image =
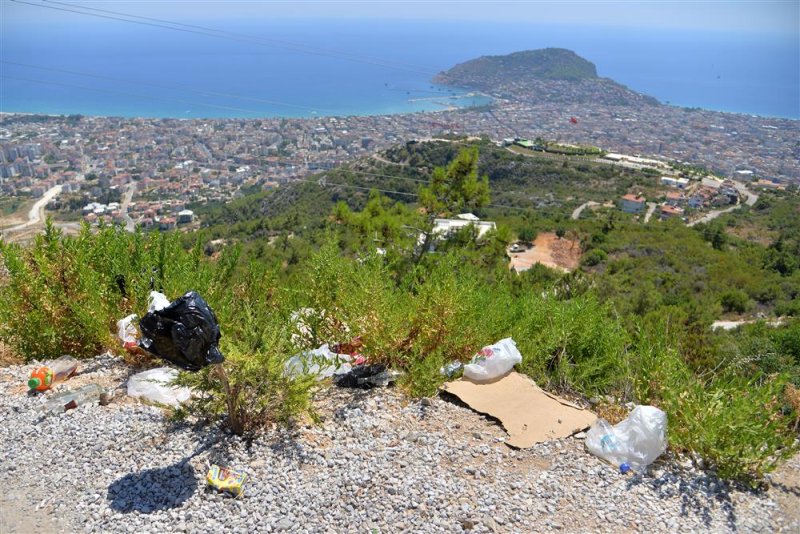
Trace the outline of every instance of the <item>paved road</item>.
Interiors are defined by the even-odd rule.
[[[128,214],[128,208],[136,189],[136,182],[131,182],[128,187],[121,204],[120,209],[121,214],[126,223],[125,229],[131,233],[135,231],[135,223],[132,218]]]
[[[744,204],[752,206],[756,203],[759,197],[758,195],[749,191],[743,183],[734,181],[735,187],[741,196],[745,197],[745,200],[733,206],[720,210],[714,210],[700,218],[687,224],[687,226],[691,227],[697,224],[703,223],[707,223],[725,213],[728,213],[739,208]]]
[[[583,210],[588,207],[592,207],[599,206],[600,203],[593,201],[588,201],[576,208],[572,213],[571,218],[574,220],[578,220]]]
[[[28,215],[28,222],[8,228],[4,230],[4,233],[12,233],[24,230],[39,223],[45,218],[44,211],[47,204],[60,193],[62,189],[62,185],[56,185],[45,193],[30,209]]]
[[[657,206],[657,204],[652,202],[648,202],[647,204],[648,208],[644,218],[643,221],[644,223],[648,223],[654,212]]]

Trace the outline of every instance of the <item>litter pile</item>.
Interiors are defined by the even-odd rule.
[[[497,419],[509,435],[504,441],[510,448],[523,449],[542,443],[564,438],[591,427],[586,436],[586,449],[626,472],[641,472],[666,450],[666,415],[655,407],[637,406],[628,419],[613,427],[590,411],[544,391],[527,377],[514,371],[514,366],[522,362],[522,356],[510,337],[483,348],[465,366],[456,361],[442,368],[441,373],[451,378],[463,370],[463,377],[445,383],[440,390],[458,398],[473,410]],[[117,323],[121,344],[129,350],[144,350],[186,371],[195,372],[210,365],[215,365],[227,388],[227,378],[221,364],[225,360],[218,347],[221,334],[215,314],[199,294],[192,291],[171,302],[161,293],[151,293],[148,313],[135,325],[136,315],[127,316]],[[315,349],[294,355],[285,362],[284,372],[287,377],[310,375],[318,380],[331,379],[338,387],[368,389],[387,386],[396,381],[401,374],[380,363],[371,363],[361,353],[363,342],[357,337],[344,343],[324,344]],[[190,399],[192,390],[174,385],[179,371],[170,367],[160,367],[135,374],[127,380],[127,394],[160,405],[176,407]],[[46,394],[55,384],[67,381],[78,372],[78,361],[69,356],[64,356],[34,369],[28,382],[30,390]],[[107,393],[100,385],[91,383],[73,391],[68,390],[51,396],[39,409],[46,414],[57,414],[87,403],[108,402]],[[208,485],[238,497],[242,495],[246,475],[228,467],[211,465],[206,477]],[[300,324],[310,312],[298,315]]]

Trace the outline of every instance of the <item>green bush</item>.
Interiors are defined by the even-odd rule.
[[[729,312],[745,313],[750,307],[750,301],[746,293],[740,290],[728,290],[720,295],[720,303],[722,306],[724,311]]]
[[[768,376],[759,374],[751,378],[740,376],[730,371],[719,373],[708,371],[705,376],[694,375],[683,361],[676,347],[676,337],[680,337],[680,328],[661,317],[654,319],[639,322],[628,356],[629,390],[638,403],[657,405],[668,414],[668,439],[672,450],[693,453],[704,460],[724,478],[759,484],[763,476],[797,451],[796,433],[791,428],[797,416],[787,404],[787,378],[781,375]]]
[[[595,248],[586,253],[581,259],[581,263],[586,266],[594,266],[599,264],[607,259],[607,254],[603,249]]]
[[[204,259],[200,245],[184,251],[174,235],[127,233],[114,228],[102,228],[93,236],[86,227],[77,238],[64,238],[50,226],[29,249],[2,243],[2,261],[8,275],[0,281],[0,340],[28,359],[49,357],[66,352],[86,357],[119,345],[113,334],[115,320],[132,312],[143,314],[151,284],[173,298],[193,288],[201,293],[216,312],[222,329],[223,375],[218,367],[181,375],[180,381],[201,391],[186,410],[208,418],[225,418],[236,433],[254,432],[270,421],[286,422],[311,410],[311,394],[318,383],[312,376],[285,377],[284,365],[291,356],[323,344],[361,339],[363,352],[372,362],[382,362],[405,373],[400,383],[412,396],[433,395],[444,380],[439,367],[453,360],[468,361],[481,347],[511,336],[524,358],[518,368],[547,389],[584,395],[606,394],[662,408],[669,416],[668,436],[673,450],[699,454],[724,477],[755,482],[796,450],[794,405],[786,396],[786,386],[798,359],[797,323],[773,330],[758,324],[734,334],[711,335],[704,314],[712,305],[658,307],[648,295],[656,290],[644,283],[634,290],[645,296],[634,301],[646,318],[619,317],[610,301],[602,302],[591,279],[579,271],[553,279],[548,276],[519,277],[474,261],[461,249],[430,255],[407,272],[398,272],[389,258],[368,252],[355,259],[344,256],[336,239],[329,235],[322,247],[290,273],[255,262],[242,262],[238,248],[229,248],[213,261]],[[628,260],[619,260],[622,273]]]
[[[225,356],[223,375],[217,366],[212,366],[195,373],[181,373],[178,383],[193,387],[202,392],[184,411],[207,417],[227,417],[228,424],[236,434],[251,433],[274,421],[285,423],[298,416],[311,412],[311,393],[317,381],[311,376],[287,377],[284,372],[287,359],[303,350],[298,345],[294,329],[295,319],[290,312],[294,300],[276,285],[274,276],[260,265],[251,263],[227,293],[213,295],[214,308],[223,332],[220,348]]]
[[[192,288],[207,294],[211,283],[209,264],[200,263],[200,248],[185,253],[178,245],[177,234],[129,234],[116,227],[103,227],[94,236],[86,225],[77,237],[65,237],[48,222],[44,233],[28,248],[0,242],[0,256],[8,272],[8,281],[0,287],[0,339],[26,360],[54,358],[64,353],[86,358],[118,345],[114,337],[116,320],[131,313],[145,314],[151,284],[173,298]]]

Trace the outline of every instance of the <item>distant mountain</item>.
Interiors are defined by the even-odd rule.
[[[438,84],[477,89],[497,96],[520,98],[530,102],[587,102],[592,101],[613,105],[658,105],[657,99],[637,93],[610,79],[598,77],[595,65],[570,50],[559,48],[546,48],[535,50],[522,51],[500,56],[484,56],[459,64],[444,72],[439,73],[433,81]]]
[[[500,56],[484,56],[459,64],[439,76],[457,79],[493,78],[502,79],[506,78],[518,82],[523,82],[527,80],[569,80],[574,81],[598,77],[595,65],[572,51],[560,48],[548,48],[535,50],[522,51]]]

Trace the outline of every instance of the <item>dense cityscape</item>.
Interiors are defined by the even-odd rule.
[[[518,86],[498,81],[492,106],[410,114],[341,117],[189,120],[4,114],[0,123],[0,191],[6,197],[38,199],[51,191],[50,207],[63,207],[62,199],[71,198],[71,208],[92,223],[100,219],[117,222],[135,221],[145,227],[173,228],[181,222],[192,222],[193,216],[186,209],[187,204],[229,200],[255,188],[273,188],[412,139],[428,139],[447,134],[488,136],[494,140],[513,138],[549,138],[564,143],[593,144],[608,151],[648,156],[707,169],[725,178],[756,181],[764,187],[782,187],[800,180],[800,126],[797,121],[674,107],[656,103],[609,80],[595,79],[578,82],[549,80]]]

